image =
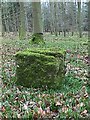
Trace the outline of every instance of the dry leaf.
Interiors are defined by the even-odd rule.
[[[38,113],[35,112],[33,115],[33,119],[36,120],[38,119]]]
[[[78,104],[77,105],[78,109],[79,107],[83,107],[84,105],[84,103],[82,102]]]
[[[39,108],[38,109],[38,113],[40,116],[44,116],[45,115],[45,111],[43,111],[41,107]]]
[[[82,101],[80,104],[80,107],[84,106],[84,103]]]
[[[20,114],[17,114],[17,117],[20,118],[21,117]]]
[[[46,100],[45,99],[45,103],[46,107],[49,107],[50,106],[50,102]]]
[[[2,112],[5,112],[6,110],[4,106],[2,106]]]
[[[73,107],[72,110],[75,111],[76,111],[76,107]]]
[[[68,111],[68,107],[64,106],[62,109],[62,113],[63,112],[67,113]]]
[[[80,104],[77,104],[78,109],[80,106]]]
[[[87,110],[85,110],[81,112],[81,115],[87,115]]]
[[[70,104],[72,101],[72,99],[69,99]]]
[[[25,103],[24,105],[24,109],[27,110],[28,110],[28,107]]]
[[[87,98],[89,97],[87,92],[86,94],[85,92],[84,97]]]
[[[56,104],[56,106],[61,106],[62,104],[62,103],[57,101]]]
[[[45,110],[48,115],[50,112],[50,107],[47,107]]]

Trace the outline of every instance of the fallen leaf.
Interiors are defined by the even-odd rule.
[[[73,107],[72,110],[75,111],[76,111],[76,107]]]
[[[86,94],[85,92],[84,97],[84,98],[88,98],[89,97],[87,92]]]
[[[20,118],[21,117],[20,114],[17,114],[17,117]]]
[[[48,115],[50,112],[50,107],[47,107],[45,110]]]
[[[5,112],[6,110],[4,106],[2,106],[2,112]]]
[[[69,107],[65,106],[62,108],[62,112],[67,113],[68,112],[68,108]]]
[[[62,104],[62,103],[57,101],[56,104],[56,106],[61,106]]]
[[[23,106],[25,110],[28,110],[28,107],[25,103],[24,106]]]
[[[87,115],[87,110],[85,110],[81,112],[81,115],[85,115],[83,116]]]
[[[84,103],[82,101],[80,104],[80,107],[84,106]]]
[[[43,111],[41,107],[39,108],[38,109],[38,113],[40,116],[44,116],[45,115],[45,111]]]

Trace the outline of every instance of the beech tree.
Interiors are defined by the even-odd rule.
[[[19,21],[20,19],[19,26],[19,39],[22,39],[20,40],[25,39],[26,35],[25,22],[25,13],[24,6],[24,2],[20,2],[19,5],[20,3],[20,10]]]
[[[69,20],[70,18],[69,22],[71,33],[72,37],[74,34],[75,26],[76,22],[75,24],[76,20],[76,10],[75,6],[76,8],[74,1],[72,2],[70,2],[68,8],[69,6],[69,11],[68,9],[69,13]]]
[[[0,35],[1,37],[2,29],[2,22],[1,11],[1,3],[0,6]]]
[[[78,25],[79,37],[81,38],[82,37],[82,33],[81,24],[81,2],[77,2],[78,8],[78,16],[77,17],[78,21],[77,19]]]
[[[39,39],[42,39],[43,31],[42,17],[41,14],[41,4],[40,0],[37,2],[32,2],[33,16],[33,32],[34,38],[33,39],[34,41],[37,37],[38,35]],[[36,38],[35,39],[35,37],[36,37]]]
[[[53,6],[53,2],[49,2],[50,10],[50,24],[51,34],[53,34],[54,30],[54,24],[53,15],[53,11],[54,7]]]
[[[39,33],[37,34],[43,33],[42,21],[41,12],[41,3],[39,2],[34,2],[32,3],[33,13],[33,32],[35,33]]]
[[[8,4],[6,3],[2,3],[2,8],[1,6],[2,12],[2,36],[4,36],[5,31],[9,33],[9,23],[8,10]]]
[[[62,2],[61,5],[62,3],[62,14],[63,26],[64,37],[66,37],[66,22],[65,9],[65,5],[67,4]]]
[[[57,9],[58,7],[57,4],[58,6],[57,2],[54,2],[54,30],[56,37],[58,34],[58,20]]]
[[[80,37],[82,37],[82,32],[85,31],[85,33],[88,29],[87,16],[87,3],[83,3],[82,1],[76,2],[78,1],[74,0],[71,2],[56,2],[53,0],[49,0],[45,2],[39,0],[36,2],[34,0],[31,2],[18,2],[21,0],[16,0],[16,2],[9,2],[8,0],[6,1],[2,0],[5,1],[1,3],[2,5],[1,9],[2,15],[2,36],[11,32],[15,35],[18,35],[15,33],[19,33],[19,38],[22,39],[26,38],[27,33],[27,31],[29,36],[31,31],[33,31],[34,37],[36,33],[37,34],[40,36],[44,35],[43,34],[43,30],[45,32],[51,32],[51,34],[53,33],[56,35],[61,32],[66,36],[66,32],[72,31],[71,32],[73,37],[74,32],[77,31],[78,31]],[[27,38],[29,38],[28,36]]]

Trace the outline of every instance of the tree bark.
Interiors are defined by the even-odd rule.
[[[64,37],[66,37],[66,26],[65,22],[66,22],[65,9],[65,3],[62,2],[61,5],[62,3],[62,17],[63,25],[63,29]]]
[[[54,2],[54,17],[55,15],[54,20],[54,29],[56,30],[54,30],[56,37],[58,34],[58,30],[57,21],[58,23],[57,18],[57,9],[58,5],[57,7],[57,2]]]
[[[81,24],[81,2],[76,3],[78,4],[78,15],[77,20],[78,18],[77,22],[78,20],[78,25],[79,37],[81,38],[82,37],[82,33]]]
[[[50,2],[49,0],[50,8],[50,25],[51,33],[52,35],[54,31],[54,27],[53,14],[53,8],[54,10],[53,2]]]
[[[74,9],[74,4],[75,3],[71,2],[71,13],[72,21],[70,22],[72,22],[71,26],[72,24],[71,28],[72,36],[74,35],[74,21],[75,17],[74,19],[74,14],[73,7]]]
[[[0,38],[2,35],[2,8],[0,3]]]
[[[42,33],[43,35],[43,27],[42,22],[41,9],[41,3],[39,2],[32,2],[33,16],[33,33],[36,34],[41,34]]]
[[[42,21],[41,8],[41,2],[39,1],[37,2],[32,2],[32,7],[33,11],[32,16],[33,14],[33,34],[32,43],[39,44],[39,43],[43,43],[44,42],[43,37],[43,26]]]
[[[25,13],[24,6],[24,2],[20,2],[19,5],[20,3],[20,10],[19,21],[20,19],[19,26],[19,39],[21,40],[25,39],[26,35],[25,21]]]

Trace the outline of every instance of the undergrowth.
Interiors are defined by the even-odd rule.
[[[1,56],[2,54],[2,75],[1,75],[3,83],[2,86],[2,94],[1,105],[2,103],[1,112],[2,112],[1,117],[4,118],[23,118],[36,119],[41,118],[41,119],[45,118],[58,119],[75,119],[85,118],[87,119],[90,115],[90,86],[89,88],[90,83],[88,79],[88,72],[87,74],[89,62],[88,59],[87,45],[82,43],[87,43],[87,37],[79,38],[76,36],[71,37],[69,36],[65,38],[61,36],[56,37],[53,35],[47,34],[49,35],[44,35],[45,43],[47,43],[43,46],[35,45],[30,45],[28,40],[5,40],[5,38],[2,42],[2,46],[1,47],[2,51]],[[62,86],[59,90],[54,91],[53,89],[45,89],[43,92],[41,89],[27,88],[22,87],[24,86],[17,87],[15,84],[16,77],[15,75],[16,67],[15,58],[14,56],[17,51],[23,50],[28,48],[32,48],[35,47],[39,47],[50,48],[54,47],[55,48],[66,49],[67,54],[66,55],[65,65],[66,67],[66,72],[65,79]]]

